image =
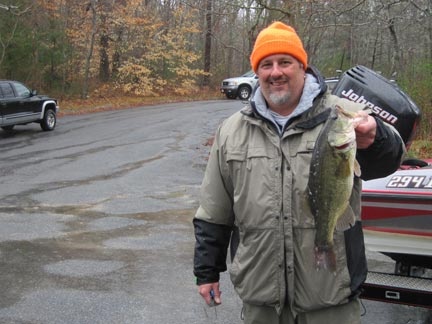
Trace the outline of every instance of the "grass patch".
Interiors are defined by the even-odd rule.
[[[411,157],[421,159],[432,158],[432,144],[430,140],[425,140],[421,139],[423,140],[417,140],[413,141],[409,149],[408,153],[408,157]]]
[[[222,99],[226,98],[216,91],[207,92],[207,91],[188,96],[170,95],[155,97],[121,96],[93,96],[86,99],[73,98],[69,99],[62,99],[59,103],[60,107],[59,116],[83,114],[95,112],[114,110],[124,109],[136,107],[143,107],[147,106],[177,102],[183,102],[205,100],[213,100]]]

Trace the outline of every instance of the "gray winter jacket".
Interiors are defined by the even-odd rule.
[[[229,271],[234,287],[242,300],[250,304],[273,306],[278,310],[287,302],[295,312],[305,312],[344,303],[358,294],[359,287],[366,277],[367,272],[360,218],[360,207],[361,179],[356,177],[348,209],[357,219],[355,226],[344,232],[336,232],[334,237],[337,260],[337,273],[324,270],[316,271],[314,254],[315,220],[307,202],[306,188],[309,176],[309,167],[316,139],[328,115],[328,108],[335,103],[332,96],[326,92],[322,81],[319,77],[321,90],[311,106],[289,122],[281,132],[251,104],[224,121],[217,131],[202,185],[200,204],[194,219],[196,241],[194,269],[198,284],[219,281],[219,272],[226,270],[227,243],[231,242],[232,262]],[[396,131],[377,120],[378,130],[375,143],[368,150],[359,150],[357,158],[365,178],[382,177],[394,172],[398,167],[403,151],[403,143]]]

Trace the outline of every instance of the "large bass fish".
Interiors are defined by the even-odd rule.
[[[328,118],[319,135],[313,152],[308,183],[308,199],[311,210],[314,215],[316,228],[315,245],[315,261],[318,269],[328,269],[332,272],[336,272],[336,258],[333,246],[333,236],[335,229],[344,230],[354,223],[353,216],[345,216],[349,213],[344,213],[347,209],[353,186],[354,175],[360,176],[360,168],[356,160],[356,142],[355,127],[368,115],[362,111],[357,113],[346,111],[336,105],[332,109]]]

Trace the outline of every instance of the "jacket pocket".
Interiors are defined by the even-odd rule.
[[[231,179],[233,181],[233,185],[234,189],[236,187],[237,179],[241,179],[245,176],[247,151],[229,151],[226,155],[226,161],[228,168],[229,175]]]
[[[247,170],[249,171],[263,163],[267,163],[272,156],[268,152],[267,148],[256,148],[250,147],[243,150],[229,150],[226,154],[226,159],[229,166],[232,174],[237,174],[241,170]]]
[[[244,232],[240,232],[240,243],[230,268],[230,276],[235,288],[240,297],[244,302],[256,305],[276,305],[279,301],[280,293],[280,287],[284,284],[281,280],[281,256],[280,256],[277,242],[280,242],[278,231],[265,229],[266,230],[253,230]]]
[[[328,269],[317,269],[315,258],[315,229],[311,228],[296,228],[294,231],[294,253],[295,257],[294,290],[294,305],[297,310],[301,312],[305,312],[340,304],[347,301],[351,294],[350,283],[351,282],[346,260],[345,241],[344,232],[335,232],[334,239],[334,250],[336,257],[336,268],[335,272]]]
[[[245,230],[271,228],[277,227],[277,221],[275,217],[279,214],[278,202],[276,197],[280,197],[280,183],[278,187],[278,178],[280,181],[280,174],[275,169],[278,164],[278,159],[276,159],[269,153],[267,148],[255,148],[249,147],[246,151],[232,150],[226,153],[229,176],[233,187],[233,208],[237,223],[239,227]]]

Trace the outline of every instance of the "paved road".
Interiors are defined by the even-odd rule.
[[[120,323],[134,324],[211,323],[240,324],[241,303],[233,292],[226,273],[222,277],[223,305],[212,309],[206,308],[196,292],[192,271],[193,231],[190,223],[197,205],[198,190],[202,177],[209,148],[207,141],[212,135],[220,121],[243,106],[240,101],[215,101],[173,104],[61,118],[55,132],[41,132],[38,125],[17,126],[12,134],[0,133],[0,323],[40,324],[63,323],[71,324]],[[430,313],[421,309],[365,301],[364,323],[372,324],[427,323]],[[380,255],[371,255],[372,263],[379,267],[390,266]]]

